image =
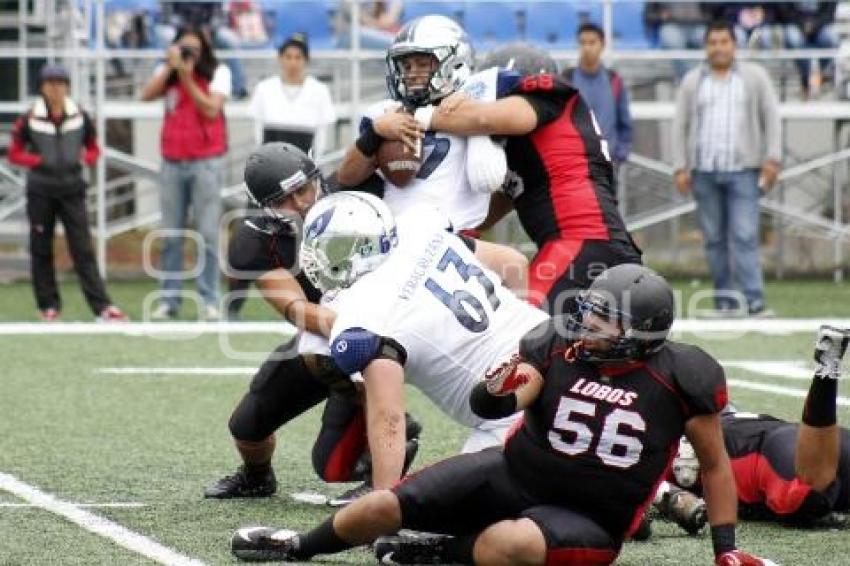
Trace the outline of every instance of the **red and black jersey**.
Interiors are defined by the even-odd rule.
[[[546,74],[521,77],[507,72],[500,79],[499,95],[504,96],[517,95],[527,99],[539,119],[537,128],[527,135],[509,137],[506,148],[509,169],[518,177],[508,189],[524,229],[540,248],[552,239],[617,241],[623,243],[639,255],[618,212],[613,168],[606,142],[601,135],[593,114],[576,89],[558,76]]]
[[[686,421],[695,415],[718,413],[726,402],[726,385],[723,369],[711,356],[695,346],[669,342],[651,358],[612,370],[581,361],[568,362],[563,355],[573,340],[565,333],[563,317],[554,317],[526,335],[520,347],[520,356],[540,371],[545,381],[541,394],[525,412],[522,426],[506,441],[505,452],[509,464],[523,485],[537,497],[587,515],[615,536],[622,536],[636,528],[639,520],[675,457]]]
[[[795,521],[805,521],[818,518],[831,511],[850,511],[850,430],[841,429],[841,451],[836,482],[824,492],[816,492],[796,476],[795,465],[796,442],[799,425],[781,420],[768,415],[738,412],[725,414],[722,419],[725,444],[730,457],[737,488],[740,512],[743,517],[764,518],[780,518]]]
[[[235,272],[234,276],[238,279],[252,281],[269,271],[280,268],[286,269],[294,275],[309,302],[318,304],[321,298],[321,292],[315,288],[300,268],[298,262],[297,239],[291,224],[267,216],[254,216],[239,223],[230,241],[228,249],[228,258],[229,268]]]

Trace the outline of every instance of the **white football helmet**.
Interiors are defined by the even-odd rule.
[[[678,453],[673,463],[672,469],[675,480],[680,487],[687,488],[694,486],[699,478],[700,470],[700,465],[695,453],[693,447],[686,437],[682,436],[680,440]]]
[[[450,18],[440,15],[427,15],[412,20],[403,26],[396,36],[388,51],[386,59],[388,69],[387,76],[388,88],[393,98],[403,103],[410,108],[431,104],[455,92],[468,78],[473,72],[475,59],[471,42],[462,27]],[[401,61],[405,56],[422,53],[429,54],[436,58],[437,65],[430,78],[426,88],[411,89],[407,86]]]
[[[323,292],[348,287],[365,274],[374,270],[385,261],[398,242],[396,223],[392,213],[382,200],[370,194],[353,191],[346,191],[332,194],[320,200],[311,208],[304,221],[303,236],[300,247],[300,264],[305,274],[314,286]]]

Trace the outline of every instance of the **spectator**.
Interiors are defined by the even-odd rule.
[[[702,47],[706,20],[706,9],[702,3],[692,2],[647,2],[644,14],[647,27],[657,29],[659,46],[663,49],[693,49]],[[677,79],[681,79],[689,67],[688,63],[677,59],[673,64]]]
[[[771,49],[781,45],[781,30],[777,25],[776,3],[764,2],[766,3],[725,3],[711,4],[712,10],[710,16],[714,20],[718,19],[728,21],[733,27],[738,47],[745,48]]]
[[[337,118],[328,87],[305,72],[309,57],[307,38],[301,33],[293,35],[284,41],[278,51],[279,74],[265,79],[258,84],[252,96],[251,106],[254,119],[257,143],[279,141],[292,143],[306,153],[312,148],[314,156],[321,156],[326,150],[330,125],[335,124]]]
[[[760,65],[735,60],[734,30],[728,22],[715,22],[708,27],[705,40],[707,63],[686,74],[677,96],[673,138],[675,185],[684,194],[693,189],[715,291],[715,306],[720,314],[730,314],[744,306],[751,316],[769,316],[773,313],[766,307],[763,292],[763,280],[759,252],[759,205],[760,189],[767,191],[774,185],[780,169],[781,149],[781,126],[777,98],[766,72]],[[739,305],[732,295],[733,276],[741,288],[748,304]]]
[[[173,43],[178,30],[182,28],[189,28],[199,30],[205,34],[207,41],[220,49],[234,49],[256,45],[250,42],[246,45],[238,34],[229,26],[228,18],[224,11],[222,0],[208,1],[181,1],[163,2],[163,14],[160,23],[155,26],[157,39],[161,47]],[[231,72],[234,98],[241,99],[247,96],[246,80],[243,66],[239,59],[234,58],[225,61]],[[242,1],[238,7],[243,13],[245,9]]]
[[[198,281],[199,292],[205,304],[204,316],[208,319],[218,319],[219,283],[218,259],[219,223],[222,211],[220,192],[222,181],[221,157],[227,150],[227,132],[222,108],[231,91],[230,72],[226,66],[218,63],[205,36],[199,30],[181,30],[167,52],[166,62],[156,69],[153,76],[143,89],[142,98],[149,101],[164,96],[165,112],[161,135],[162,169],[161,208],[163,230],[185,230],[189,204],[193,205],[193,215],[203,242],[203,249],[197,251],[203,268]],[[167,234],[162,252],[161,269],[166,274],[162,281],[163,300],[151,315],[155,318],[171,318],[177,315],[181,301],[180,290],[182,282],[178,277],[183,265],[183,234]]]
[[[603,64],[601,58],[605,45],[604,31],[594,23],[583,23],[578,30],[579,54],[578,67],[567,69],[563,73],[566,80],[579,90],[582,96],[591,108],[599,124],[603,136],[608,143],[615,166],[626,161],[632,144],[632,123],[630,114],[628,93],[621,78],[614,70],[606,68]]]
[[[838,44],[838,40],[834,25],[837,2],[786,2],[777,5],[777,9],[779,20],[784,26],[786,46],[793,49],[806,48],[835,48]],[[821,60],[818,67],[812,70],[809,58],[795,60],[800,73],[804,97],[816,95],[822,82],[822,70],[828,66],[829,60]]]
[[[401,0],[379,1],[361,2],[360,13],[360,47],[364,49],[387,49],[393,41],[401,26],[401,18],[403,7]],[[338,11],[340,18],[337,28],[338,43],[340,48],[351,48],[351,5],[354,0],[343,0]]]
[[[82,165],[95,165],[100,153],[92,120],[68,95],[70,78],[66,69],[58,65],[47,65],[40,72],[40,97],[26,113],[15,122],[8,154],[10,162],[27,168],[26,182],[27,210],[30,227],[31,277],[40,318],[45,321],[56,321],[60,318],[61,302],[54,271],[53,238],[57,216],[64,226],[67,244],[87,302],[98,320],[106,322],[126,321],[128,317],[109,299],[93,253],[86,208],[86,183],[82,175]]]

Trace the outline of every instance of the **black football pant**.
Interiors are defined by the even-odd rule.
[[[92,311],[97,315],[111,303],[98,269],[90,235],[86,207],[85,194],[81,192],[77,195],[57,198],[30,191],[27,195],[27,213],[30,225],[31,277],[38,309],[43,310],[50,308],[61,310],[61,300],[56,281],[53,248],[54,232],[57,218],[61,221],[64,227],[68,248],[86,300]]]

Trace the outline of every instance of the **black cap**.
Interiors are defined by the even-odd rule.
[[[281,45],[277,53],[281,54],[289,47],[297,47],[303,52],[305,59],[309,59],[309,48],[306,34],[299,32],[297,32],[288,37]]]
[[[61,80],[67,83],[70,83],[70,77],[67,69],[63,66],[59,64],[46,64],[40,71],[40,79],[41,83],[52,80]]]

